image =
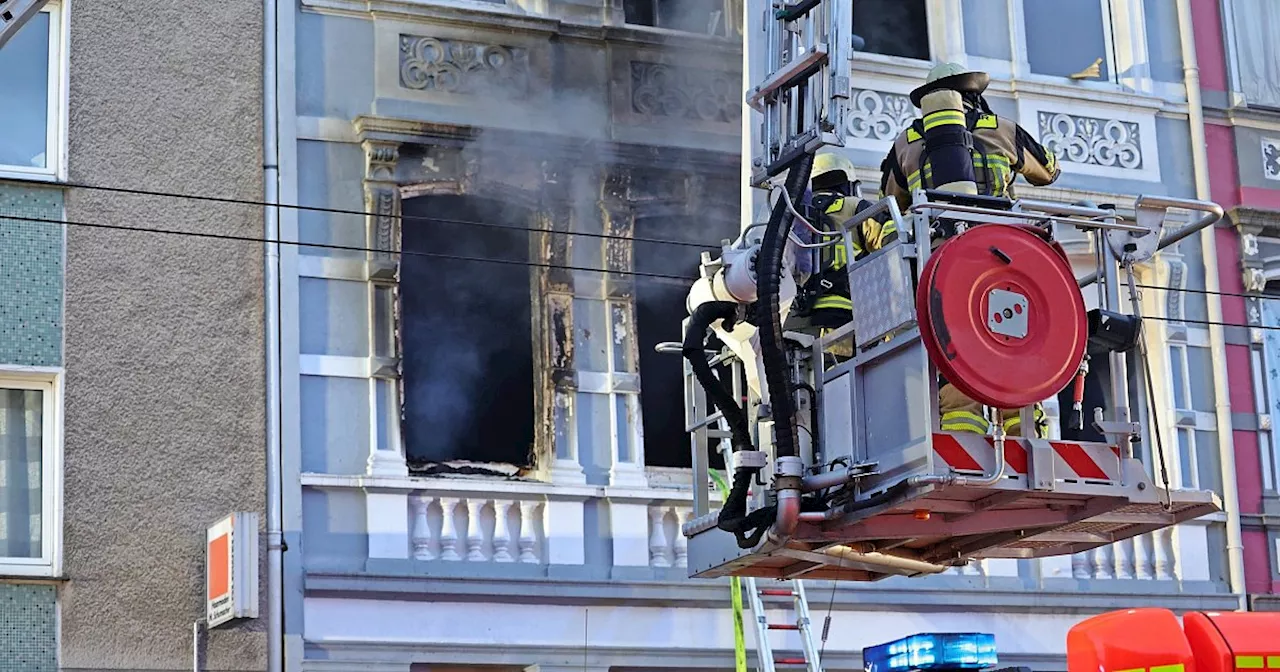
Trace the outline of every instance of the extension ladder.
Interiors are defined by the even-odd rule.
[[[796,579],[780,582],[781,588],[759,588],[755,577],[744,577],[743,581],[750,603],[750,608],[755,620],[758,664],[758,672],[775,672],[775,666],[805,666],[808,672],[822,672],[818,649],[815,645],[807,599],[801,580]],[[776,656],[768,638],[769,631],[797,631],[801,640],[801,657]],[[795,621],[788,623],[769,623],[765,611],[765,598],[792,598]],[[823,630],[829,626],[829,616]]]

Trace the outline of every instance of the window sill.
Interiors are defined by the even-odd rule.
[[[45,184],[56,184],[62,182],[55,172],[37,172],[21,170],[15,170],[14,168],[0,165],[0,180],[16,182],[23,182]]]
[[[0,582],[21,582],[32,583],[61,582],[69,579],[54,570],[52,565],[46,562],[38,564],[11,564],[7,562],[0,562]]]
[[[58,585],[71,581],[70,577],[60,574],[55,575],[50,571],[48,576],[34,576],[12,573],[8,568],[0,567],[0,583],[8,584]]]

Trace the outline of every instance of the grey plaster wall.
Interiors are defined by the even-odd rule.
[[[61,596],[61,662],[65,669],[191,669],[191,623],[203,616],[204,528],[232,511],[264,511],[264,436],[262,252],[261,244],[73,227],[68,229],[66,363],[65,587]],[[70,15],[70,179],[76,182],[260,200],[262,196],[261,125],[261,3],[248,0],[202,3],[199,11],[167,0],[75,3]],[[72,189],[67,196],[67,218],[72,221],[261,237],[260,208]],[[264,619],[209,635],[207,665],[212,671],[265,669]]]
[[[1246,187],[1273,189],[1280,189],[1280,181],[1267,178],[1264,173],[1265,161],[1263,146],[1264,138],[1271,139],[1270,144],[1280,145],[1280,133],[1259,131],[1255,129],[1236,125],[1233,130],[1236,143],[1236,154],[1238,161],[1241,186]]]

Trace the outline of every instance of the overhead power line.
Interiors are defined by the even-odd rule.
[[[466,256],[432,252],[379,250],[374,248],[326,243],[314,243],[249,236],[168,230],[145,227],[59,220],[8,215],[0,215],[0,221],[8,220],[99,229],[170,235],[239,242],[269,243],[292,246],[422,257],[448,260],[517,265],[574,271],[603,273],[664,280],[672,280],[693,283],[697,278],[639,271],[628,271],[555,264],[524,260],[513,260]]]
[[[150,196],[263,207],[271,207],[321,213],[384,217],[405,221],[416,221],[455,224],[509,230],[521,230],[529,232],[549,233],[605,239],[700,248],[720,249],[720,244],[702,243],[579,231],[563,231],[533,227],[511,226],[502,224],[416,215],[389,215],[367,211],[283,203],[272,203],[254,200],[160,191],[66,182],[60,184],[64,187],[125,194]]]
[[[500,259],[430,252],[381,250],[368,247],[327,243],[313,243],[251,236],[167,230],[147,227],[71,221],[10,215],[0,215],[0,220],[20,221],[52,225],[168,235],[237,242],[269,243],[302,247],[432,258],[445,260],[514,265],[583,272],[601,273],[632,276],[645,279],[691,283],[698,278],[649,272],[616,270],[521,260]],[[1280,326],[1255,325],[1144,315],[1143,318],[1166,322],[1268,330],[1280,330]],[[1214,294],[1205,290],[1188,290],[1147,285],[1136,285],[1143,288]],[[1280,297],[1245,295],[1238,296],[1280,301]]]

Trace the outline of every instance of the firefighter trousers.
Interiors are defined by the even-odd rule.
[[[972,432],[986,435],[990,430],[990,424],[983,415],[983,405],[965,395],[948,382],[939,389],[939,410],[941,418],[941,430],[951,432]],[[1007,436],[1021,436],[1021,409],[999,409],[997,416],[1002,425]],[[1034,437],[1045,438],[1047,434],[1042,406],[1036,403],[1033,407],[1035,426]]]

